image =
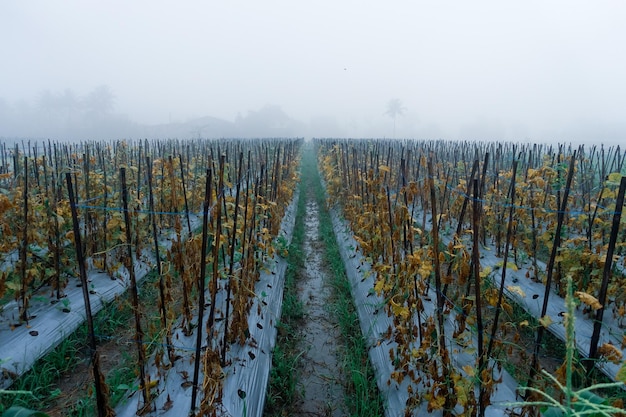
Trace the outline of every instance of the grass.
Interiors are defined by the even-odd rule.
[[[383,415],[383,402],[375,383],[374,373],[369,361],[367,345],[361,334],[358,317],[352,301],[349,284],[338,248],[329,214],[325,207],[325,197],[316,166],[314,151],[305,149],[302,164],[302,180],[300,184],[300,197],[292,242],[289,248],[282,316],[278,328],[278,339],[273,354],[273,361],[267,398],[264,412],[265,416],[281,416],[293,414],[293,403],[296,398],[298,381],[297,372],[303,352],[298,349],[302,337],[299,333],[298,327],[302,322],[304,310],[297,293],[296,284],[298,273],[303,267],[302,247],[304,238],[304,220],[306,216],[306,205],[307,191],[313,191],[320,208],[320,236],[325,246],[323,254],[330,273],[333,292],[332,301],[328,310],[337,317],[341,334],[341,340],[336,341],[342,346],[340,362],[342,374],[348,377],[345,383],[345,402],[352,416],[374,417]]]
[[[509,340],[504,340],[501,349],[495,348],[493,357],[497,358],[507,372],[516,380],[520,383],[525,384],[528,380],[530,373],[530,360],[536,336],[536,329],[541,325],[537,319],[526,311],[522,306],[510,299],[506,299],[512,308],[512,313],[509,314],[506,310],[502,310],[500,323],[501,327],[504,323],[519,323],[525,321],[529,322],[527,326],[521,326],[508,330],[512,334],[518,332],[520,339],[516,342]],[[560,361],[563,357],[563,353],[565,350],[565,344],[556,336],[549,332],[545,332],[541,347],[541,356],[545,358],[550,358]],[[522,359],[518,363],[505,359],[508,354],[506,350],[511,343],[514,349],[515,355],[521,355]],[[486,319],[491,319],[495,309],[487,309]],[[501,358],[503,354],[505,358]]]
[[[278,334],[276,344],[272,356],[272,366],[264,411],[265,416],[279,416],[290,415],[297,392],[297,371],[302,352],[297,349],[303,336],[297,331],[304,316],[304,307],[298,296],[296,283],[298,275],[304,264],[302,250],[305,233],[304,228],[304,220],[306,213],[305,187],[302,181],[299,186],[300,192],[293,234],[291,243],[288,247],[286,260],[288,264],[286,272],[282,311],[280,320],[277,324]]]
[[[79,329],[62,341],[54,350],[36,362],[31,369],[15,381],[8,391],[25,391],[29,395],[13,395],[8,393],[0,394],[0,412],[4,411],[4,407],[8,407],[12,405],[41,409],[50,406],[61,393],[56,387],[56,382],[62,374],[73,370],[81,359],[81,352],[86,349],[86,337],[81,337]]]
[[[538,407],[544,417],[575,417],[588,415],[608,417],[623,414],[623,402],[619,409],[607,401],[592,392],[604,389],[618,389],[623,388],[623,383],[599,383],[588,387],[575,389],[574,375],[576,357],[574,316],[575,304],[572,287],[572,279],[568,276],[566,302],[567,307],[566,326],[566,377],[564,383],[559,382],[555,377],[545,371],[541,373],[557,387],[557,392],[553,393],[539,388],[526,388],[531,394],[530,399],[525,402],[512,404],[513,406],[530,407]]]
[[[507,352],[496,352],[495,355],[505,355],[497,360],[520,385],[521,390],[526,384],[530,374],[530,359],[536,336],[536,329],[541,325],[537,319],[526,311],[521,305],[509,300],[513,310],[512,314],[504,313],[505,321],[516,322],[528,321],[528,326],[520,327],[513,331],[518,331],[521,339],[516,343],[505,341],[502,349],[507,350],[507,344],[514,344],[514,355],[525,355],[521,361],[510,361]],[[548,331],[544,335],[541,347],[540,362],[542,357],[550,359],[553,367],[546,363],[546,371],[553,374],[569,355],[567,343]],[[596,392],[606,398],[608,403],[626,403],[626,392],[622,387],[610,385],[613,381],[598,369],[594,368],[591,375],[591,380],[595,387]],[[581,362],[579,353],[576,348],[572,346],[573,352],[569,371],[571,376],[570,383],[570,389],[584,389],[587,385],[585,368]],[[545,394],[557,396],[564,395],[559,388],[555,389],[552,379],[543,373],[538,373],[535,378],[535,387],[539,387]],[[567,338],[574,337],[568,333]],[[566,303],[572,303],[568,299]]]
[[[319,231],[325,247],[325,260],[331,275],[331,283],[334,289],[334,293],[331,308],[336,314],[343,340],[342,361],[343,374],[349,376],[346,388],[346,403],[352,416],[367,417],[384,416],[383,401],[376,385],[374,371],[369,360],[367,344],[361,333],[358,316],[353,302],[350,286],[340,254],[330,215],[326,207],[326,201],[318,171],[315,167],[315,160],[305,159],[303,168],[312,177],[315,196],[319,206]]]
[[[9,391],[19,390],[30,394],[0,394],[0,413],[12,405],[41,410],[51,409],[56,406],[59,399],[63,394],[58,387],[58,381],[65,374],[71,373],[88,360],[88,348],[87,325],[83,323],[54,349],[35,363],[31,369],[15,381]],[[94,318],[94,330],[100,343],[119,338],[120,329],[134,328],[128,324],[134,319],[128,295],[124,295],[105,305]],[[126,390],[116,390],[117,387],[126,385],[132,387],[136,379],[135,369],[137,360],[131,355],[125,355],[117,368],[109,370],[103,369],[107,376],[107,382],[111,390],[111,406],[117,404],[126,394]],[[91,379],[90,384],[82,396],[63,409],[63,415],[72,416],[94,415],[95,405]],[[150,271],[141,285],[140,298],[144,300],[154,300],[157,296],[156,284],[158,277],[155,271]],[[158,329],[159,317],[146,315],[150,324],[144,326],[148,329]],[[158,333],[146,331],[146,339],[151,347],[154,340],[159,337]],[[144,307],[155,303],[144,303]]]

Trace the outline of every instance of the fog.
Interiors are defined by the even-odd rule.
[[[401,137],[422,138],[620,143],[626,136],[626,24],[626,1],[565,0],[511,2],[507,1],[319,0],[314,2],[269,0],[209,1],[111,0],[104,2],[77,0],[0,1],[0,137],[102,138],[264,136]],[[390,112],[393,102],[401,106]]]

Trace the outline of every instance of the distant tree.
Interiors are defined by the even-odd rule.
[[[110,114],[114,107],[115,97],[109,86],[105,85],[101,85],[88,94],[83,100],[83,105],[88,115],[96,119],[99,119]]]
[[[402,103],[400,99],[395,98],[390,100],[387,104],[387,110],[384,114],[390,116],[393,120],[393,138],[397,137],[396,136],[396,120],[397,116],[404,114],[406,110]]]
[[[47,89],[40,92],[37,102],[37,107],[44,113],[49,119],[58,107],[58,97],[53,93]]]
[[[73,116],[79,107],[79,101],[76,95],[72,89],[66,88],[63,93],[57,98],[60,109],[64,112],[68,122],[72,121]]]

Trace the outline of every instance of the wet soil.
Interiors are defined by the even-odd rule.
[[[339,368],[339,342],[341,338],[337,322],[329,308],[331,304],[332,291],[329,274],[324,262],[324,247],[319,235],[319,208],[315,199],[309,194],[307,198],[305,226],[305,236],[303,244],[304,267],[298,281],[298,292],[304,307],[305,315],[301,329],[303,336],[300,349],[302,353],[301,368],[297,371],[301,396],[295,405],[295,416],[342,416],[347,414],[345,404],[342,382],[344,378]]]
[[[50,409],[46,410],[47,414],[53,417],[58,417],[67,416],[70,410],[75,409],[81,400],[86,399],[93,384],[92,368],[89,358],[87,349],[86,347],[78,358],[75,366],[72,370],[61,375],[56,383],[55,389],[59,390],[60,394]],[[107,341],[98,345],[98,350],[100,357],[100,364],[101,368],[106,374],[111,370],[119,368],[127,362],[126,355],[134,355],[134,346],[129,342],[134,336],[134,323],[129,320],[128,325],[120,330],[116,338]],[[135,369],[128,369],[128,372],[135,373]],[[108,387],[111,391],[116,389],[116,387]]]
[[[59,394],[51,403],[46,413],[52,417],[60,417],[70,415],[80,414],[80,407],[86,405],[88,409],[91,405],[85,403],[92,394],[93,381],[92,366],[90,362],[88,350],[85,339],[85,344],[75,358],[76,363],[70,370],[61,374],[51,389],[58,390]],[[100,369],[109,379],[113,372],[123,373],[128,372],[137,377],[136,360],[136,348],[133,341],[135,337],[135,326],[134,317],[128,314],[126,319],[117,326],[108,337],[104,336],[102,340],[98,340],[98,350],[100,358]],[[154,317],[159,315],[157,303],[142,303],[143,309],[143,317]],[[154,284],[142,285],[142,294],[148,299],[156,299],[156,295],[150,292],[156,292]],[[107,307],[122,309],[126,300],[122,298],[116,301],[116,306]],[[109,385],[110,399],[118,387]],[[181,289],[174,288],[174,299],[179,300],[178,293]],[[179,301],[174,304],[174,308],[179,308]],[[143,320],[144,329],[149,325]]]

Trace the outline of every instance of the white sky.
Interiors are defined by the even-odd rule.
[[[626,2],[619,0],[463,1],[357,0],[241,0],[237,1],[93,0],[1,0],[0,5],[0,97],[12,102],[21,99],[33,101],[44,88],[58,93],[69,87],[80,95],[106,83],[116,95],[116,110],[141,123],[157,123],[209,115],[229,120],[270,103],[278,105],[293,118],[306,122],[317,117],[335,117],[341,125],[367,136],[367,126],[390,121],[384,114],[388,100],[399,97],[407,112],[397,120],[398,132],[455,139],[481,135],[520,140],[570,139],[615,141],[626,137]]]

